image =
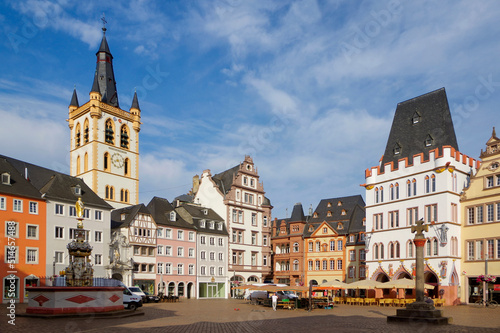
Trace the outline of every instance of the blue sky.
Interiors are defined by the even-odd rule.
[[[87,102],[95,68],[95,57],[102,35],[100,17],[106,13],[107,38],[113,57],[120,107],[128,111],[134,90],[138,92],[143,124],[141,129],[140,200],[146,203],[155,195],[171,199],[190,190],[192,176],[208,168],[215,174],[238,164],[247,153],[253,157],[268,196],[274,206],[273,217],[283,218],[295,203],[301,201],[306,211],[311,204],[315,208],[321,198],[363,194],[364,170],[377,164],[383,153],[397,103],[442,87],[446,89],[461,152],[477,158],[495,125],[500,103],[499,29],[500,3],[496,1],[303,1],[241,0],[189,1],[66,1],[8,0],[0,3],[2,69],[0,73],[0,153],[68,173],[69,129],[66,122],[69,102],[75,84],[80,104]]]

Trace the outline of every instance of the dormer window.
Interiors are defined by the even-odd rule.
[[[327,217],[331,217],[332,215],[331,211],[328,211],[327,213]]]
[[[171,211],[173,212],[170,212],[170,221],[175,221],[176,219],[176,215],[175,211]]]
[[[214,229],[214,222],[212,221],[210,222],[209,223],[209,227],[210,229]]]
[[[326,234],[328,230],[327,227],[324,227],[323,229],[323,233]]]
[[[314,218],[317,218],[318,216],[319,215],[315,212],[313,215]]]
[[[10,178],[10,174],[8,173],[2,173],[1,177],[1,181],[3,185],[11,185]]]
[[[327,207],[331,207],[332,205],[329,201],[327,204]]]
[[[346,215],[346,210],[343,209],[341,213],[341,215]]]
[[[121,215],[121,219],[122,221],[126,219],[127,214],[123,213]]]
[[[203,209],[203,213],[204,215],[208,215],[208,209]]]
[[[205,220],[201,220],[200,222],[200,226],[201,228],[205,228]]]
[[[338,223],[337,228],[339,230],[343,229],[343,224],[342,223]]]
[[[363,218],[362,223],[363,226],[366,226],[366,218]]]
[[[429,135],[428,135],[425,140],[425,146],[428,147],[432,145],[433,143],[433,138]]]
[[[217,229],[219,230],[223,230],[223,227],[222,222],[218,222],[217,225]]]
[[[401,152],[401,146],[397,143],[396,143],[393,148],[393,154],[395,155],[399,155]]]
[[[342,202],[340,201],[338,201],[337,206],[342,206]]]
[[[309,226],[309,232],[311,232],[315,229],[314,228],[311,224],[311,226]]]
[[[419,123],[421,119],[421,117],[419,113],[417,112],[415,112],[412,117],[412,123],[415,124]]]
[[[73,187],[74,194],[78,196],[81,195],[82,191],[81,193],[81,186],[79,185],[77,185]]]

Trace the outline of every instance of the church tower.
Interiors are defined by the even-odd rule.
[[[106,28],[102,27],[103,35],[100,47],[96,54],[97,58],[96,68],[90,93],[90,101],[80,106],[75,88],[69,107],[69,127],[71,131],[70,160],[70,174],[83,179],[92,190],[114,207],[119,208],[131,205],[138,204],[139,178],[139,153],[140,109],[136,92],[129,111],[121,110],[119,104],[113,68],[113,58],[106,39]]]

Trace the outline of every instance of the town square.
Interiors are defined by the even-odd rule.
[[[500,72],[497,64],[500,5],[492,1],[328,1],[306,0],[272,1],[245,0],[79,2],[55,0],[21,0],[0,3],[0,21],[5,39],[0,49],[3,61],[0,85],[0,271],[2,282],[1,332],[91,332],[98,331],[191,332],[372,331],[491,332],[500,330],[500,138],[496,115],[500,99]]]

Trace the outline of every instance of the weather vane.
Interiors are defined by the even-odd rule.
[[[105,31],[106,31],[106,27],[105,26],[107,22],[105,18],[105,14],[103,12],[101,19],[102,23],[103,21],[103,26],[102,30]]]

